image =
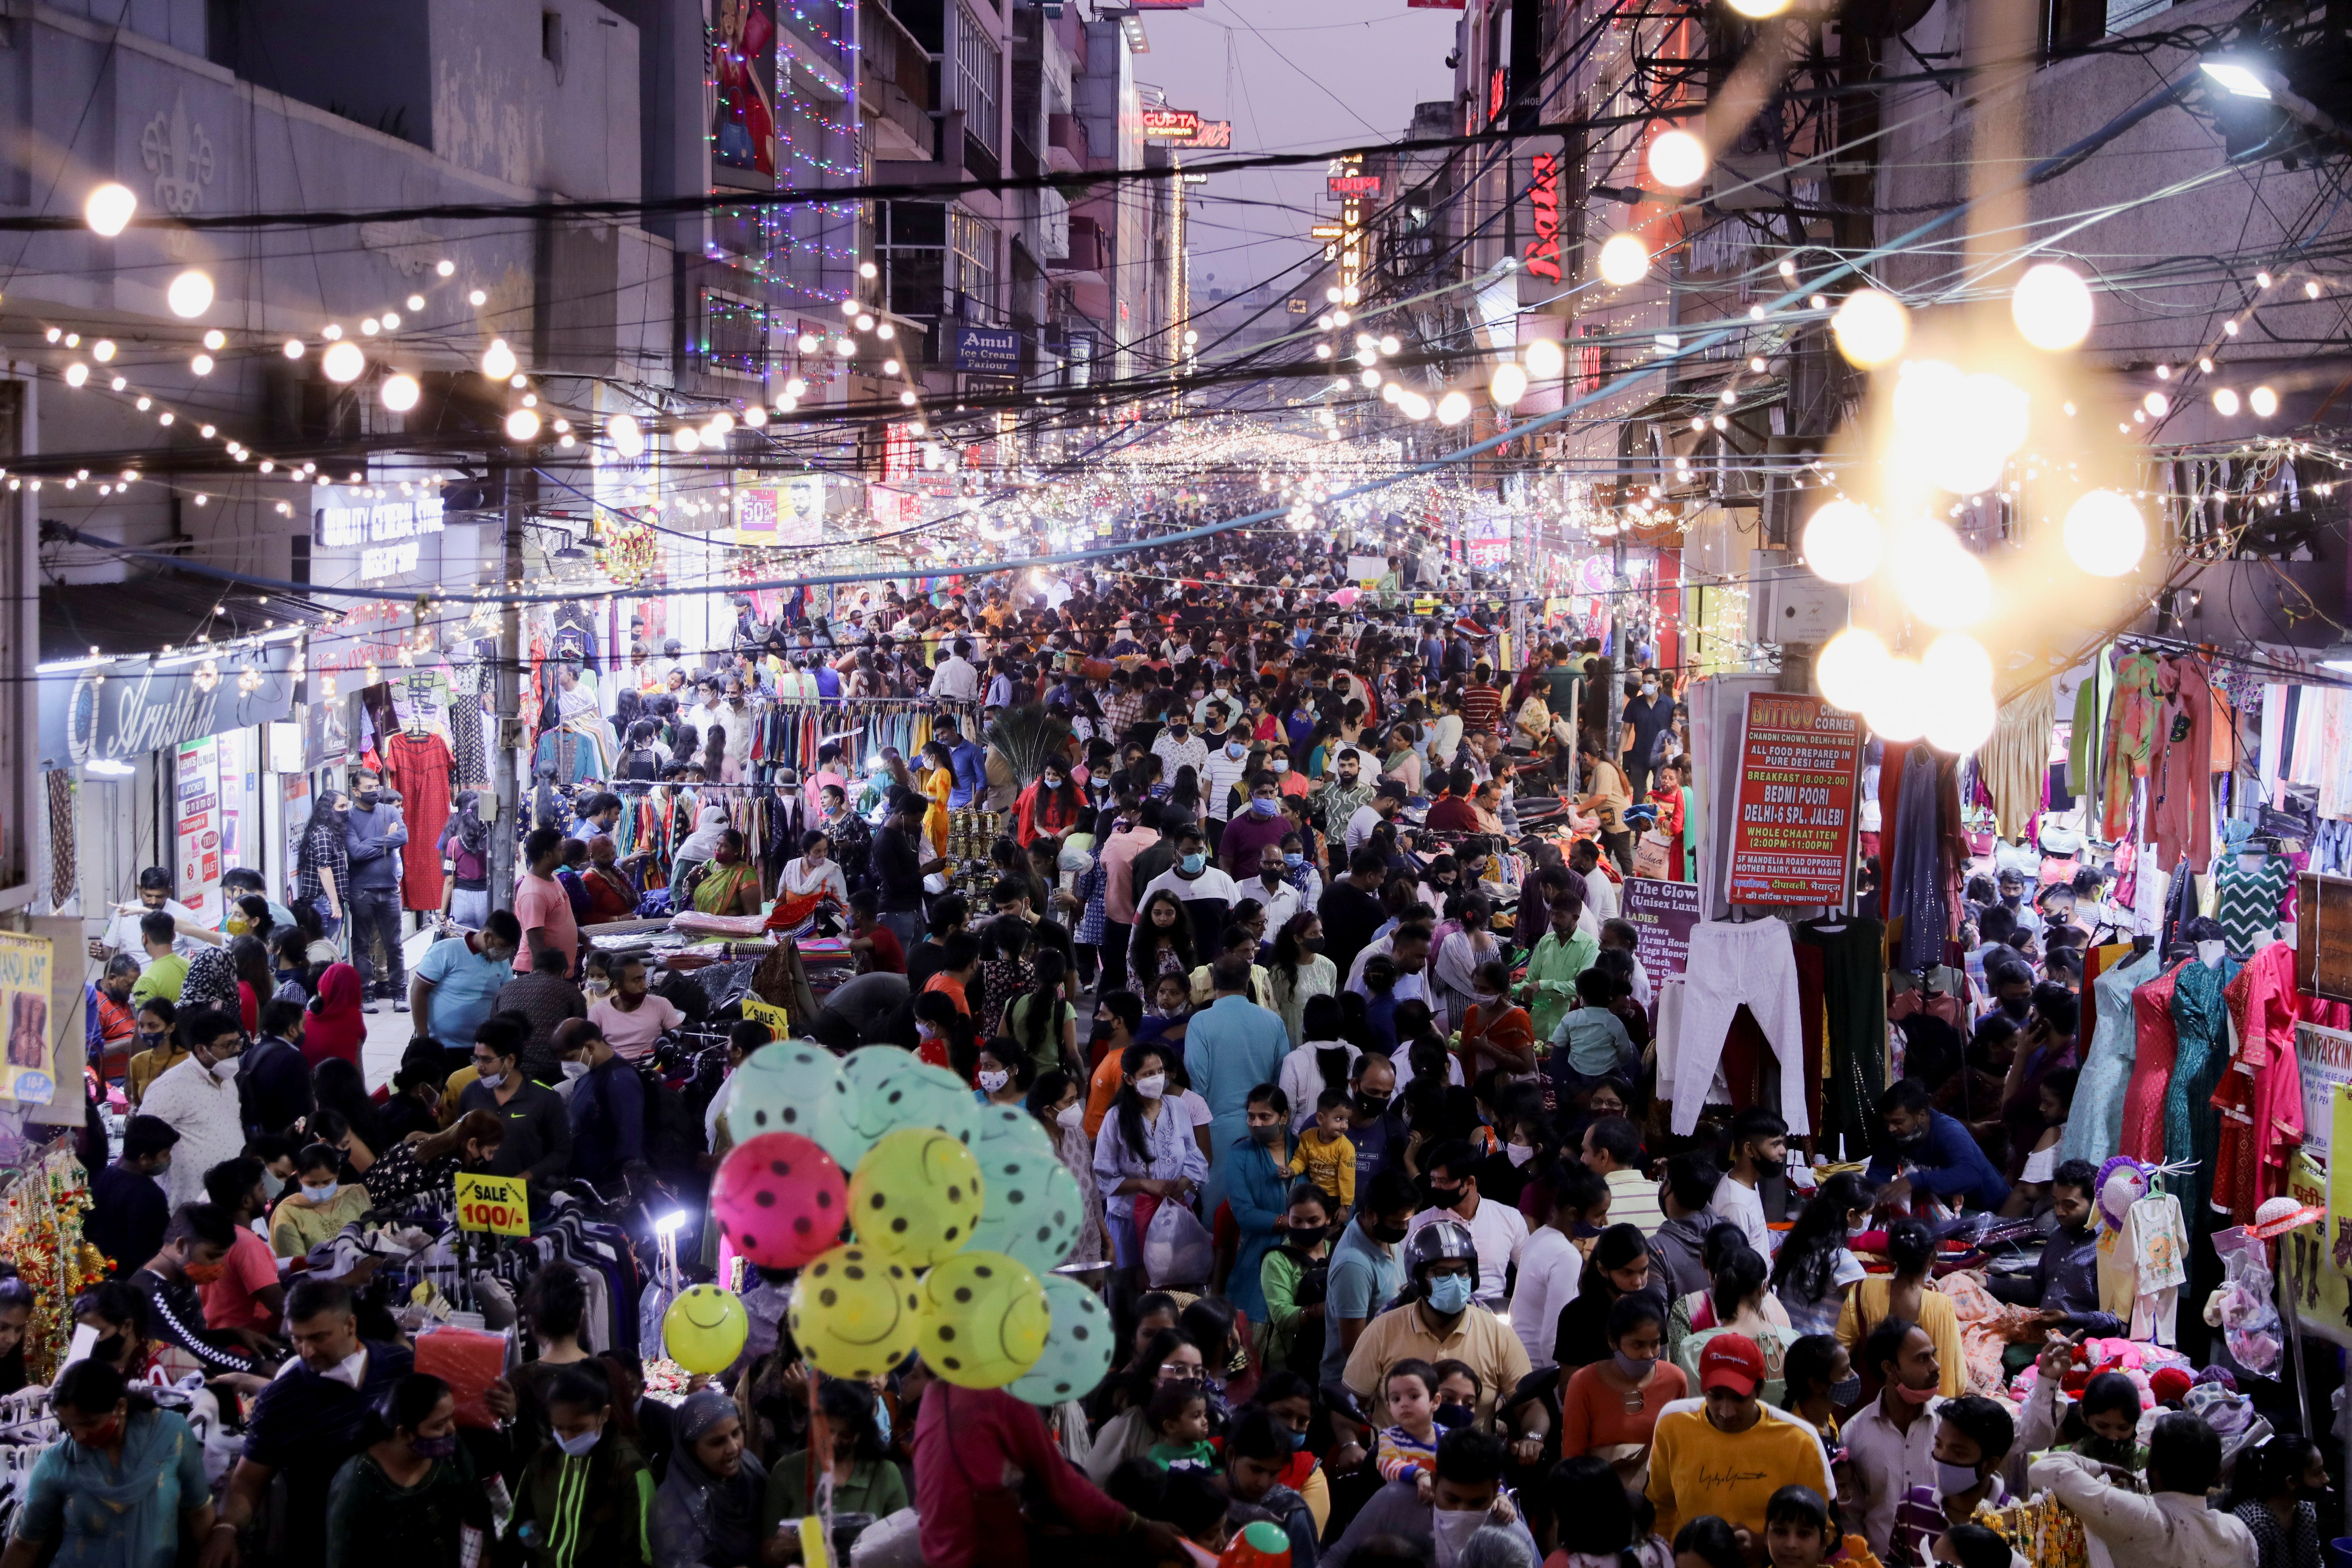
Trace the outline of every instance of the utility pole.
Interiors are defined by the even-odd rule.
[[[499,649],[495,666],[495,707],[496,752],[492,773],[499,808],[491,837],[490,878],[492,908],[510,910],[516,881],[516,833],[520,818],[520,790],[516,760],[522,741],[520,716],[520,678],[522,659],[521,613],[519,602],[509,596],[501,609]],[[522,502],[515,471],[509,469],[503,488],[503,544],[501,574],[508,595],[519,594],[524,574]]]

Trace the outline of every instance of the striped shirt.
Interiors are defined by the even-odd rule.
[[[1611,1197],[1608,1216],[1611,1224],[1629,1223],[1638,1226],[1645,1239],[1654,1235],[1665,1219],[1658,1201],[1656,1180],[1637,1169],[1622,1168],[1609,1172],[1604,1179]]]

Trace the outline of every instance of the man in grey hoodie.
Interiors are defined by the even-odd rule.
[[[362,768],[353,773],[353,789],[343,804],[345,844],[350,872],[353,954],[367,994],[391,997],[396,1012],[408,1012],[400,927],[401,865],[397,851],[408,842],[408,831],[396,803],[386,796],[378,775]],[[385,973],[379,975],[370,948],[378,940],[383,947]]]
[[[1657,1194],[1664,1219],[1647,1245],[1654,1271],[1665,1284],[1669,1303],[1689,1293],[1709,1289],[1712,1280],[1703,1260],[1706,1234],[1715,1221],[1708,1205],[1723,1173],[1703,1153],[1688,1151],[1669,1157]]]

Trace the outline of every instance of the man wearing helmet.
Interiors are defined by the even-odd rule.
[[[1513,1390],[1531,1368],[1525,1347],[1506,1321],[1475,1301],[1479,1265],[1475,1244],[1468,1226],[1448,1217],[1425,1224],[1410,1235],[1403,1246],[1407,1284],[1398,1305],[1369,1323],[1348,1357],[1342,1380],[1377,1426],[1391,1424],[1384,1407],[1389,1369],[1402,1360],[1459,1360],[1475,1371],[1479,1384],[1475,1415],[1480,1424],[1491,1423],[1497,1392]]]

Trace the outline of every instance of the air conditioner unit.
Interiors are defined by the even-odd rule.
[[[1847,588],[1822,580],[1798,563],[1792,551],[1759,549],[1751,552],[1751,581],[1748,586],[1748,640],[1775,646],[1821,645],[1846,628],[1850,614]]]

